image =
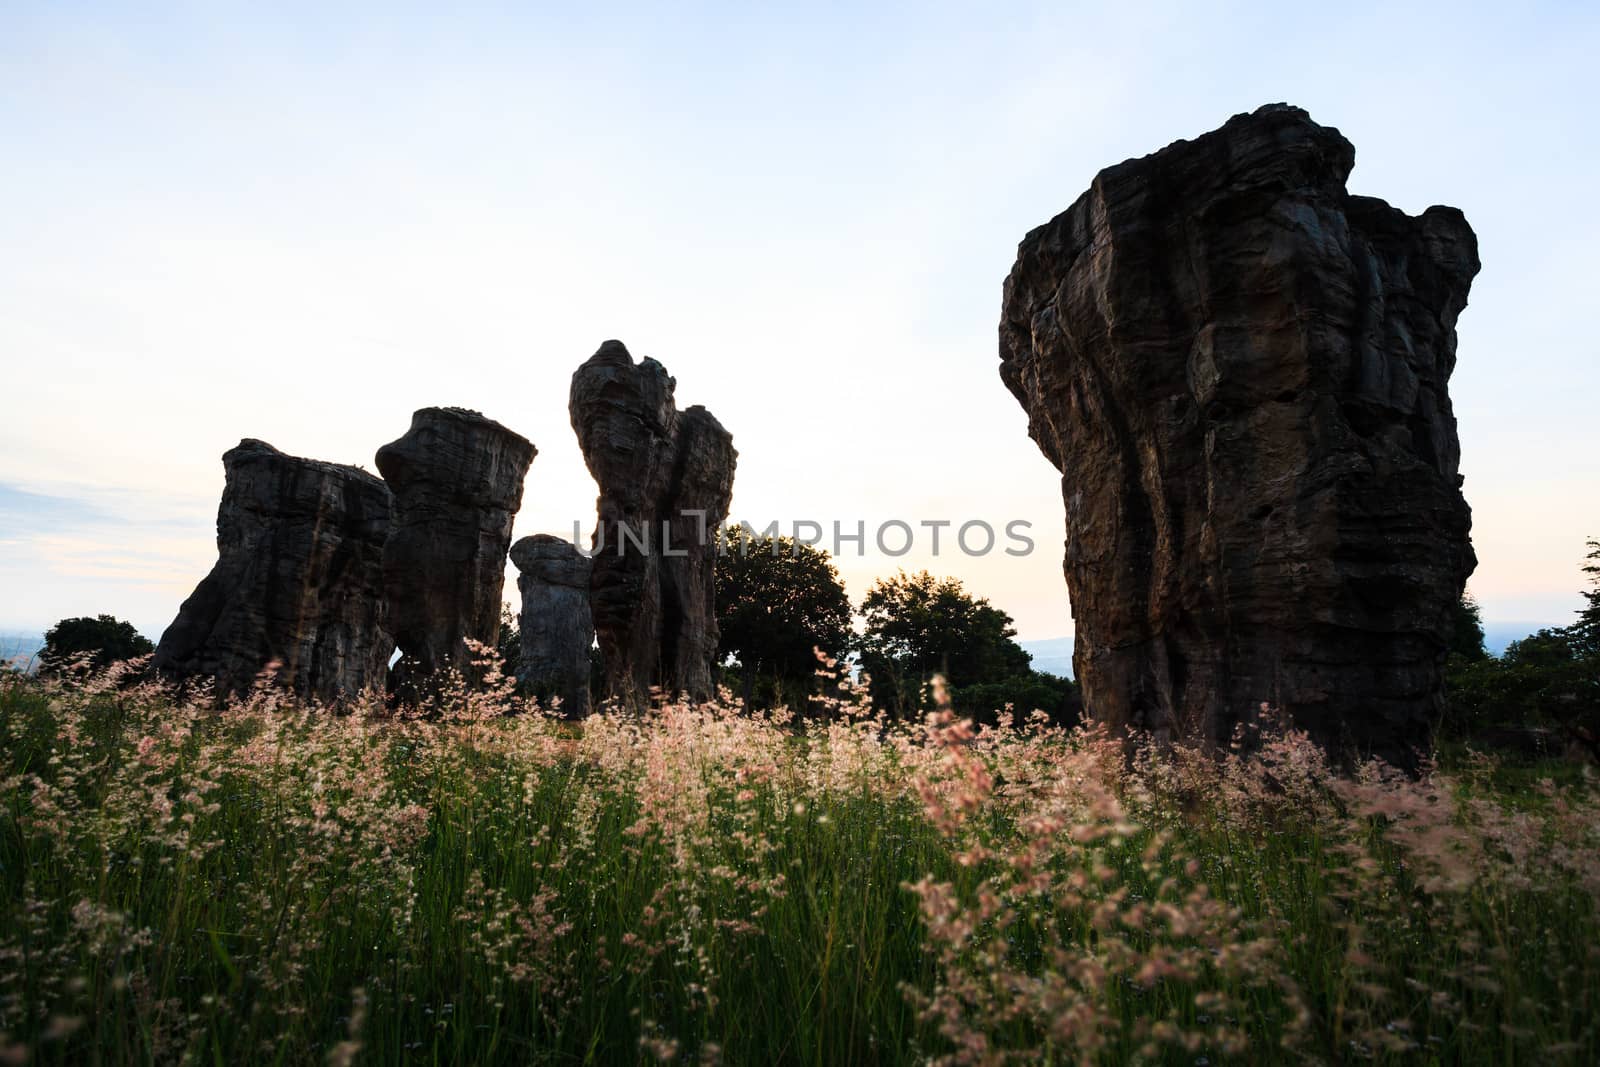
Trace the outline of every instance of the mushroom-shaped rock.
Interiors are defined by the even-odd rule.
[[[1438,708],[1441,669],[1454,606],[1475,563],[1458,469],[1459,447],[1447,386],[1456,358],[1456,323],[1479,265],[1475,236],[1459,210],[1434,206],[1417,217],[1345,190],[1355,151],[1344,137],[1293,107],[1272,104],[1202,136],[1104,170],[1070,209],[1026,236],[1005,285],[1000,333],[1001,378],[1029,414],[1030,434],[1061,473],[1066,513],[1065,571],[1077,633],[1074,663],[1088,712],[1116,726],[1221,743],[1270,705],[1328,745],[1410,762]]]
[[[300,696],[330,703],[350,699],[367,690],[382,691],[393,643],[386,627],[382,559],[391,520],[390,492],[379,478],[357,468],[290,456],[261,441],[248,438],[222,456],[226,479],[217,519],[218,562],[183,605],[157,646],[152,665],[168,678],[214,678],[220,695],[248,691],[261,671],[276,663],[276,681]]]

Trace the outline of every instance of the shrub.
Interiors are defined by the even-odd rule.
[[[83,663],[95,670],[103,669],[112,663],[132,659],[152,653],[155,646],[128,622],[119,620],[107,613],[93,617],[74,617],[61,620],[46,633],[44,646],[39,656],[41,669],[48,671],[60,671],[75,663]]]

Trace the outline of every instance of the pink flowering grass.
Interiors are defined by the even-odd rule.
[[[1301,735],[1276,729],[1222,757],[1179,749],[1136,752],[1092,730],[1061,732],[1036,721],[980,731],[942,711],[925,724],[888,724],[845,696],[825,718],[745,714],[730,697],[702,708],[666,703],[644,717],[604,713],[576,726],[522,702],[490,663],[482,687],[448,690],[418,717],[390,716],[377,703],[340,713],[294,706],[269,684],[218,711],[209,696],[128,683],[129,669],[63,683],[0,675],[0,1062],[492,1062],[971,1063],[1593,1062],[1600,1054],[1600,785],[1572,769],[1505,768],[1466,753],[1414,780],[1372,765],[1337,774]]]

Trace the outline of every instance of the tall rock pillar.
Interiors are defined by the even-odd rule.
[[[1104,170],[1071,208],[1026,236],[1005,285],[1000,333],[1001,378],[1029,414],[1030,434],[1061,473],[1066,513],[1065,572],[1078,634],[1074,660],[1088,712],[1114,725],[1222,742],[1269,703],[1326,744],[1410,762],[1439,706],[1441,668],[1454,605],[1475,563],[1458,467],[1459,447],[1447,386],[1456,358],[1456,323],[1479,265],[1475,236],[1458,209],[1433,206],[1416,218],[1345,188],[1355,157],[1350,141],[1297,108],[1271,104],[1198,138]]]
[[[469,677],[472,657],[464,641],[469,638],[491,646],[498,640],[505,568],[514,517],[520,507],[525,477],[537,450],[528,440],[481,414],[457,408],[426,408],[415,412],[408,433],[378,450],[375,462],[395,497],[395,526],[382,555],[391,629],[402,656],[391,674],[391,691],[411,700],[435,673],[452,668]]]
[[[674,402],[675,380],[652,358],[635,363],[622,342],[607,341],[573,375],[568,410],[586,462],[600,489],[591,582],[593,617],[605,667],[607,695],[637,708],[653,686],[700,701],[713,695],[717,642],[714,596],[715,534],[727,517],[737,456],[730,434],[703,408],[693,407],[680,414]]]

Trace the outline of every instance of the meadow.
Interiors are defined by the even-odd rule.
[[[666,704],[647,715],[600,714],[577,726],[522,702],[505,678],[443,695],[418,716],[294,707],[269,685],[228,706],[127,680],[121,667],[66,682],[0,675],[0,1063],[977,1063],[1596,1062],[1600,1045],[1600,782],[1577,765],[1507,766],[1461,751],[1412,780],[1373,764],[1338,773],[1302,735],[1275,728],[1222,755],[1175,749],[1134,755],[1093,729],[1061,731],[1036,720],[980,731],[942,711],[921,724],[885,723],[848,695],[814,718]]]

